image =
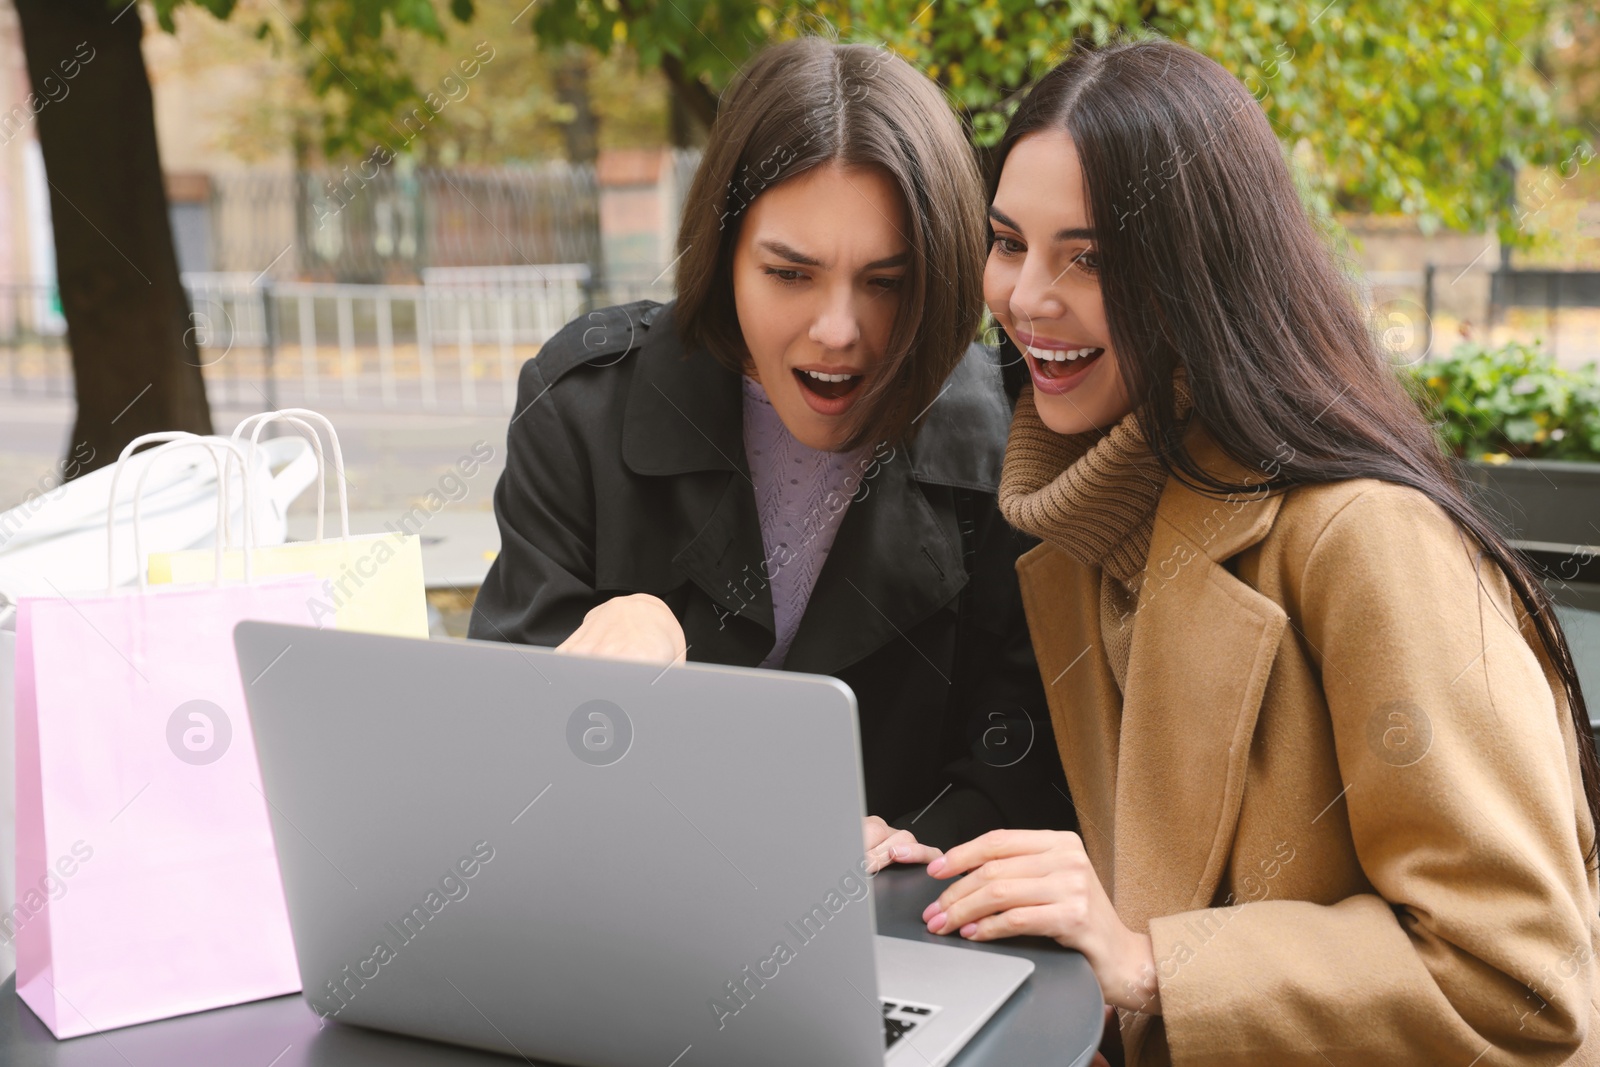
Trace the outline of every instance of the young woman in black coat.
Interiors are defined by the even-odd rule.
[[[933,84],[888,51],[803,38],[762,51],[729,89],[683,211],[676,301],[644,301],[598,310],[569,323],[523,368],[495,505],[503,543],[474,605],[470,636],[551,646],[578,653],[671,662],[678,659],[836,675],[858,698],[872,864],[924,861],[995,826],[1070,828],[1072,819],[1012,564],[1033,542],[1007,527],[994,503],[1011,409],[993,352],[972,342],[979,323],[986,236],[981,182],[959,124]]]

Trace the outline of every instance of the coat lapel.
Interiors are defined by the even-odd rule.
[[[764,551],[752,482],[744,451],[741,390],[738,375],[721,366],[703,348],[680,345],[673,320],[674,304],[659,308],[650,325],[629,390],[622,432],[622,457],[632,473],[669,479],[662,500],[662,535],[679,538],[671,561],[714,602],[708,613],[683,620],[693,659],[714,658],[721,662],[755,665],[771,650],[775,629],[771,588],[763,574]]]
[[[916,625],[955,600],[967,583],[954,513],[940,516],[915,478],[907,449],[901,448],[879,460],[848,507],[787,656],[784,669],[823,674],[835,674],[893,640],[905,637]]]
[[[720,607],[718,631],[723,630],[734,617],[756,624],[766,632],[762,656],[771,648],[775,633],[773,598],[762,567],[763,555],[761,533],[752,490],[737,474],[725,477],[715,505],[706,516],[693,538],[673,557],[673,563]]]
[[[1055,740],[1071,791],[1086,851],[1108,893],[1114,894],[1115,870],[1111,851],[1115,817],[1114,804],[1122,702],[1106,656],[1099,625],[1099,574],[1047,541],[1020,557],[1017,566],[1024,604],[1050,711]]]
[[[1223,499],[1199,493],[1170,477],[1159,503],[1134,625],[1115,766],[1115,902],[1122,920],[1132,929],[1144,930],[1151,918],[1211,905],[1230,854],[1256,720],[1287,617],[1282,608],[1232,575],[1222,562],[1263,539],[1275,519],[1282,496],[1255,493]],[[1196,425],[1186,444],[1200,465],[1230,482],[1256,484],[1264,479],[1225,456]]]

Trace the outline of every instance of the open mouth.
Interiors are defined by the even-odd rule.
[[[1037,348],[1030,346],[1025,350],[1033,359],[1039,375],[1048,380],[1073,376],[1085,369],[1105,352],[1104,347],[1086,347],[1062,350]]]
[[[795,369],[793,373],[803,388],[812,394],[825,400],[839,400],[849,395],[857,389],[864,380],[864,375],[832,374],[815,371],[806,371]]]

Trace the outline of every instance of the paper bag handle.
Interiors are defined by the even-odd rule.
[[[298,416],[316,421],[327,435],[334,466],[334,471],[339,497],[342,541],[350,538],[347,486],[341,445],[330,420],[318,412],[303,408],[285,408],[253,415],[242,421],[233,432],[232,440],[237,441],[247,424],[253,424],[250,445],[253,454],[262,430],[268,423],[293,416]],[[319,481],[319,495],[317,541],[323,541],[323,502],[325,491],[325,476]],[[320,460],[321,450],[319,443],[318,454]]]
[[[113,474],[107,520],[107,590],[112,591],[114,578],[116,489],[126,458],[142,443],[163,442],[151,451],[150,461],[140,472],[133,494],[132,533],[140,590],[148,588],[148,576],[142,563],[143,557],[140,524],[140,504],[145,481],[159,454],[191,447],[205,447],[216,465],[219,488],[217,497],[219,534],[225,530],[226,483],[229,473],[225,455],[219,455],[220,448],[239,460],[245,512],[248,517],[250,506],[249,469],[243,451],[232,441],[218,437],[204,437],[184,431],[165,431],[140,436],[124,447]],[[223,578],[223,549],[222,536],[214,537],[215,583],[220,586]],[[252,573],[251,541],[247,534],[244,551],[244,580],[249,583]]]
[[[190,431],[161,431],[141,435],[129,442],[121,451],[112,472],[107,504],[107,591],[114,589],[114,527],[118,503],[117,491],[120,478],[128,458],[141,445],[157,442],[172,442],[199,438]],[[218,498],[224,490],[219,476]],[[213,464],[218,463],[213,452]]]
[[[284,421],[297,429],[311,442],[317,462],[318,472],[318,483],[316,541],[320,543],[324,540],[324,518],[326,495],[326,467],[322,441],[315,428],[303,420],[278,411],[255,413],[246,417],[236,426],[230,439],[237,443],[245,426],[259,420],[262,425],[274,421]],[[252,436],[249,457],[253,464],[257,440]],[[253,532],[248,526],[246,536],[252,536]],[[247,518],[247,523],[253,523],[253,519]]]

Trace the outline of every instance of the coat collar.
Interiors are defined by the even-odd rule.
[[[1172,476],[1160,497],[1136,613],[1124,689],[1119,698],[1109,670],[1099,625],[1097,572],[1053,548],[1028,565],[1025,581],[1043,584],[1029,596],[1030,613],[1058,632],[1035,634],[1046,682],[1059,671],[1050,694],[1060,745],[1094,858],[1125,924],[1144,931],[1151,918],[1210,905],[1226,868],[1238,819],[1250,747],[1267,680],[1288,617],[1280,606],[1230,573],[1223,562],[1257,544],[1271,531],[1282,495],[1249,494],[1226,499],[1201,494]],[[1257,484],[1265,479],[1227,457],[1196,420],[1184,443],[1201,468],[1235,484]],[[1073,601],[1053,611],[1046,604],[1065,587]]]
[[[834,674],[907,632],[958,596],[967,581],[954,511],[934,508],[919,482],[980,487],[998,482],[998,440],[977,448],[978,420],[955,409],[975,403],[994,404],[977,385],[951,378],[956,386],[932,404],[921,450],[880,449],[862,472],[861,486],[849,507],[785,661],[786,670]],[[624,463],[638,475],[667,476],[720,471],[728,476],[714,489],[700,482],[686,489],[685,503],[693,513],[673,562],[733,618],[741,633],[726,634],[727,614],[702,639],[728,653],[735,648],[754,664],[771,647],[775,626],[770,586],[760,577],[765,555],[743,437],[740,379],[699,346],[685,346],[678,340],[669,303],[651,319],[627,395],[622,445]],[[1002,400],[993,425],[1003,435],[1005,412]],[[765,631],[764,637],[747,632],[751,624]]]
[[[1185,544],[1214,563],[1221,563],[1260,542],[1268,534],[1275,520],[1283,496],[1252,492],[1225,499],[1199,492],[1175,478],[1170,477],[1157,506],[1155,538],[1165,533],[1172,545]],[[1256,485],[1266,481],[1266,473],[1246,467],[1229,457],[1196,419],[1184,434],[1184,447],[1202,470],[1229,484]],[[1152,547],[1151,560],[1158,559]]]
[[[741,388],[738,375],[725,368],[701,346],[684,346],[676,335],[672,303],[645,313],[647,329],[627,395],[622,442],[623,458],[628,467],[638,474],[666,476],[709,470],[737,471],[749,478],[743,445]]]

